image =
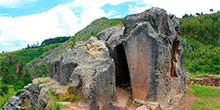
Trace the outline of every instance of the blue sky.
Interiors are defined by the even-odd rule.
[[[54,37],[59,36],[73,36],[77,32],[89,24],[93,21],[98,18],[104,17],[113,18],[120,18],[124,17],[129,14],[138,13],[143,11],[152,7],[157,7],[164,8],[169,13],[175,14],[176,16],[180,17],[186,13],[194,14],[197,12],[201,12],[208,13],[211,8],[215,11],[220,10],[217,5],[220,4],[220,0],[0,0],[0,52],[5,51],[12,51],[20,49],[26,47],[27,44],[35,44],[44,40],[45,39]]]

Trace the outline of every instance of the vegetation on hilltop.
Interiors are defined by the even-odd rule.
[[[76,32],[75,36],[72,37],[71,40],[81,41],[85,41],[89,39],[92,36],[96,37],[97,34],[102,31],[111,27],[118,26],[123,26],[122,21],[122,19],[121,18],[117,19],[109,19],[105,18],[101,18],[99,19],[98,19],[94,21],[89,25],[77,33]]]
[[[49,45],[52,44],[57,43],[61,43],[66,41],[72,36],[65,37],[67,36],[64,36],[62,37],[50,38],[43,41],[42,40],[41,46]]]
[[[0,53],[0,64],[5,58],[10,56],[15,58],[19,60],[19,61],[23,61],[25,64],[40,56],[45,53],[46,53],[55,48],[60,46],[62,44],[60,43],[55,43],[57,44],[53,44],[46,46],[44,46],[36,48],[28,49],[24,49],[16,51],[3,53]]]

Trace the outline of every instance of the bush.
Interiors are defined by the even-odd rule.
[[[7,94],[7,93],[9,89],[8,85],[0,85],[0,95],[1,93],[1,92],[5,94]]]
[[[24,92],[24,90],[22,89],[20,90],[18,90],[15,95],[17,96]]]

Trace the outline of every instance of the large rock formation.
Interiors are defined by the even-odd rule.
[[[97,36],[101,39],[106,41],[106,45],[108,46],[111,53],[111,57],[114,58],[115,63],[116,67],[116,84],[122,86],[131,85],[133,98],[137,101],[141,102],[152,101],[157,101],[165,105],[168,104],[169,100],[174,96],[179,94],[183,94],[185,87],[185,77],[183,73],[183,64],[182,60],[183,54],[183,50],[180,46],[179,42],[179,22],[174,15],[167,15],[166,11],[162,9],[158,8],[152,8],[139,14],[129,15],[123,19],[123,23],[125,27],[124,33],[114,30],[121,30],[123,27],[117,27],[103,31]],[[107,35],[107,37],[101,36],[103,35]],[[112,34],[108,33],[112,32]]]
[[[59,57],[56,58],[51,65],[51,72],[49,76],[53,78],[62,84],[66,84],[69,80],[72,92],[81,91],[84,97],[83,99],[87,100],[90,104],[92,108],[97,108],[97,106],[103,106],[103,102],[107,102],[109,104],[114,101],[116,92],[115,89],[116,85],[121,86],[131,86],[133,98],[137,101],[144,103],[148,101],[159,102],[164,105],[166,105],[172,97],[183,93],[185,89],[184,82],[185,84],[185,78],[183,74],[183,64],[182,60],[183,54],[183,50],[180,46],[179,41],[179,23],[174,15],[167,15],[165,10],[158,8],[152,8],[139,14],[130,15],[124,18],[123,23],[125,27],[115,27],[107,29],[98,34],[97,37],[102,41],[92,40],[86,43],[77,45],[74,47],[70,47],[64,50]],[[112,58],[114,60],[115,66],[114,66]],[[102,42],[105,42],[105,46]]]
[[[133,98],[139,101],[158,101],[161,103],[166,103],[173,95],[182,94],[184,91],[184,85],[183,64],[182,60],[183,54],[183,50],[180,46],[179,41],[179,23],[174,15],[167,15],[166,11],[162,9],[156,8],[152,8],[149,10],[147,10],[142,13],[128,16],[124,18],[123,23],[125,25],[125,29],[124,33],[126,37],[127,36],[123,43],[124,48],[128,64],[130,79],[131,77],[131,84],[132,88]]]
[[[86,43],[79,42],[73,46],[70,46],[64,49],[51,63],[49,77],[53,79],[46,79],[47,84],[41,84],[44,80],[37,79],[32,82],[31,99],[32,109],[41,109],[43,108],[48,109],[50,99],[49,94],[50,88],[55,88],[62,91],[62,89],[68,85],[68,93],[80,93],[82,96],[82,101],[85,102],[90,110],[111,110],[115,108],[114,106],[116,102],[116,86],[122,87],[126,87],[130,86],[132,90],[132,96],[135,101],[146,104],[145,108],[152,104],[147,102],[157,102],[152,105],[157,107],[154,107],[160,109],[160,103],[163,107],[169,105],[173,97],[182,94],[185,89],[185,77],[183,73],[184,71],[182,59],[183,55],[183,50],[180,46],[179,42],[179,23],[174,15],[167,15],[165,10],[158,8],[152,8],[139,14],[129,15],[123,19],[124,26],[114,27],[104,30],[96,36],[101,40],[98,40],[92,36]],[[55,94],[63,94],[61,92]]]

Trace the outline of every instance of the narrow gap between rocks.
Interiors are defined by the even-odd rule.
[[[127,60],[124,48],[125,47],[121,44],[117,46],[114,51],[115,68],[116,70],[115,69],[116,79],[116,84],[117,90],[116,88],[117,102],[118,102],[116,106],[119,107],[120,107],[124,108],[128,106],[128,103],[129,101],[132,97],[132,93],[130,81],[130,77],[129,73]]]
[[[176,51],[178,48],[179,44],[178,40],[175,39],[173,43],[172,50],[171,64],[171,68],[170,73],[171,71],[170,75],[171,73],[171,77],[177,77],[175,66],[175,64],[177,61],[175,57]]]
[[[129,87],[130,85],[130,79],[128,67],[127,60],[125,53],[125,52],[124,48],[122,44],[118,45],[115,49],[115,56],[114,61],[115,59],[116,73],[116,86],[123,87]]]

